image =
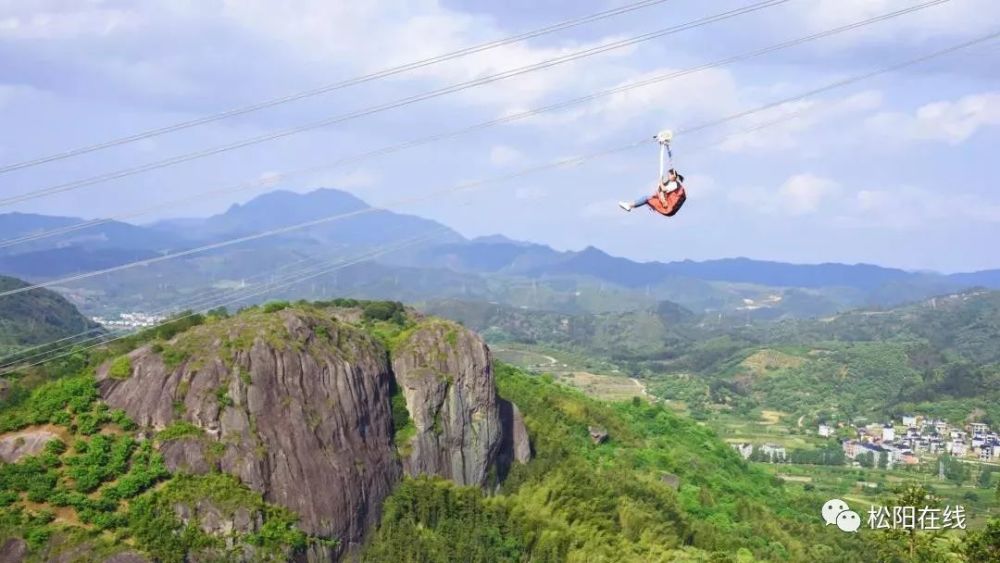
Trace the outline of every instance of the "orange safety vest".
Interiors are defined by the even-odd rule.
[[[671,217],[677,213],[686,200],[686,193],[682,184],[678,188],[665,195],[666,205],[663,204],[657,194],[650,197],[647,201],[650,208],[665,216]]]

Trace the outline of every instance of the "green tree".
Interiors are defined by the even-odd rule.
[[[992,518],[982,530],[970,532],[966,535],[962,548],[962,553],[970,563],[988,563],[997,561],[1000,556],[1000,518]]]
[[[897,562],[901,563],[917,561],[926,562],[946,561],[948,548],[937,540],[945,535],[943,530],[920,530],[918,526],[911,529],[894,528],[881,530],[871,536],[875,555],[873,560],[885,562]],[[910,484],[896,490],[896,497],[891,505],[902,507],[914,507],[917,512],[924,507],[940,508],[940,499],[933,495],[929,489],[922,485]]]
[[[944,474],[947,479],[958,485],[960,485],[969,479],[970,473],[969,465],[955,458],[945,455],[940,460],[944,467]]]
[[[857,455],[856,460],[862,467],[867,468],[871,468],[875,466],[874,454],[871,452],[866,452]]]
[[[984,489],[990,489],[992,484],[992,477],[993,469],[987,466],[983,466],[978,476],[977,482],[977,486]]]

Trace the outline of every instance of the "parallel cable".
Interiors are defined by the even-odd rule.
[[[0,166],[0,174],[118,146],[254,112],[399,74],[511,44],[595,22],[663,3],[668,0],[643,0],[616,8],[561,22],[505,38],[461,49],[448,53],[386,69],[338,82],[194,119],[102,142],[7,165]]]
[[[203,192],[130,211],[108,218],[98,218],[59,228],[0,241],[0,249],[20,244],[87,229],[96,226],[139,216],[173,206],[200,200],[204,198],[268,186],[280,180],[299,175],[322,171],[405,150],[411,148],[472,133],[492,127],[589,102],[612,95],[626,92],[703,71],[739,62],[904,15],[949,1],[945,0],[934,0],[924,3],[773,45],[757,50],[672,72],[658,75],[639,81],[553,104],[509,115],[456,130],[435,134],[341,158],[326,164],[291,170],[255,180]]]
[[[780,116],[775,119],[726,135],[714,142],[697,146],[690,150],[694,153],[721,145],[731,139],[783,123],[809,112],[813,108],[801,108],[797,110]],[[12,367],[21,364],[26,360],[30,360],[46,354],[57,353],[63,350],[76,347],[87,343],[101,340],[105,335],[101,335],[84,341],[74,342],[56,350],[48,350],[42,354],[37,354],[30,358],[18,358],[17,360],[0,365],[0,376]],[[185,310],[198,306],[197,302],[171,307],[172,310]],[[200,310],[207,310],[220,306],[217,302],[204,307]],[[242,300],[270,290],[266,288],[257,293],[237,300]],[[31,367],[51,360],[47,359],[28,365]],[[269,275],[269,273],[261,273],[254,277],[259,277]],[[179,320],[174,318],[164,322],[169,322]],[[179,319],[186,318],[191,315],[187,315]],[[51,358],[63,357],[68,354]],[[98,345],[105,344],[100,341]],[[285,264],[282,268],[289,266]],[[316,277],[310,275],[309,278]]]
[[[0,292],[0,298],[40,288],[44,288],[126,270],[133,267],[150,265],[181,257],[187,256],[323,224],[338,220],[379,211],[380,208],[369,207],[361,210],[329,216],[206,245],[182,251],[136,261],[120,265]],[[1000,35],[1000,30],[983,36],[912,59],[839,81],[794,96],[741,112],[704,124],[679,130],[675,132],[685,134],[716,126],[782,105],[909,66],[977,44],[991,40]],[[398,205],[406,205],[433,199],[447,194],[474,189],[487,184],[504,181],[544,171],[575,164],[629,150],[648,143],[648,138],[633,143],[595,152],[582,156],[563,159],[495,177],[464,183],[416,197],[403,199],[392,203]]]
[[[386,249],[380,249],[357,258],[342,262],[337,265],[303,278],[286,283],[283,287],[291,286],[313,278],[355,265],[369,261],[379,256],[407,248],[427,241],[447,233],[451,229],[438,229],[433,232],[415,238],[394,247]],[[130,334],[125,334],[87,346],[82,349],[78,347],[54,356],[26,365],[0,368],[0,376],[13,372],[31,368],[46,363],[77,353],[90,350],[128,337]],[[255,296],[267,293],[281,287],[268,287],[255,294],[245,295],[225,303],[215,304],[212,308],[231,305]],[[170,322],[176,322],[193,316],[199,312],[194,312],[184,316],[167,320],[156,326],[162,326]]]
[[[88,338],[82,338],[101,329],[90,329],[55,341],[21,350],[0,359],[0,371],[15,365],[22,364],[47,355],[53,352],[52,346],[61,342],[72,341],[60,348],[64,349],[81,346],[108,338],[108,333],[97,334]],[[244,282],[265,278],[272,278],[260,285],[266,287],[271,284],[289,279],[315,268],[316,264],[321,264],[339,261],[342,257],[334,257],[322,260],[312,256],[307,256],[284,264],[270,271],[260,272],[243,279]],[[202,307],[217,302],[220,298],[229,297],[249,288],[243,287],[238,288],[220,289],[211,294],[200,294],[196,298],[166,307],[149,314],[150,318],[167,317],[172,313],[193,309],[198,310]],[[280,272],[301,264],[312,262],[309,266],[297,270],[291,274],[287,274],[274,281],[273,277]],[[258,285],[252,284],[248,290],[257,289]],[[110,336],[120,331],[112,330]],[[29,354],[32,350],[40,350]]]
[[[760,10],[785,3],[791,0],[765,0],[744,7],[689,22],[583,50],[537,63],[460,83],[345,114],[335,116],[300,126],[243,140],[230,144],[179,155],[127,169],[112,172],[84,179],[63,183],[0,199],[0,206],[6,206],[113,180],[167,167],[278,139],[344,122],[499,81],[619,49]]]
[[[100,328],[92,328],[57,340],[27,348],[21,349],[0,359],[0,370],[44,355],[52,351],[51,347],[61,342],[71,341],[67,347],[77,346],[105,338],[107,334]],[[269,272],[261,272],[248,277],[244,281],[271,276],[287,268],[316,259],[307,255],[306,257],[284,264]],[[216,295],[209,296],[202,293],[196,299],[192,301],[190,306],[196,306],[203,301],[223,296],[228,290],[215,291]],[[158,310],[148,315],[154,318],[168,315],[172,311],[177,310],[177,306]],[[82,337],[94,333],[101,333],[85,339]],[[189,305],[179,305],[181,311]]]

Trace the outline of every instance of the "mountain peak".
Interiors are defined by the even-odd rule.
[[[318,215],[327,215],[331,213],[354,211],[371,207],[361,199],[347,192],[330,188],[320,188],[306,193],[287,190],[277,190],[259,195],[242,204],[234,204],[224,213],[215,217],[245,213],[266,213],[271,217],[278,213],[312,217]]]

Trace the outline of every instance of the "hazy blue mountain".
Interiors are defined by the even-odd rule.
[[[284,244],[288,241],[311,241],[326,244],[379,244],[434,233],[441,237],[437,240],[449,242],[464,241],[461,236],[437,222],[410,215],[381,210],[374,210],[365,202],[349,193],[334,189],[318,189],[307,193],[302,193],[280,190],[261,195],[244,204],[235,204],[223,213],[201,219],[171,220],[152,225],[153,229],[192,239],[209,241],[234,238],[314,221],[320,221],[315,225],[255,241],[254,245]],[[323,222],[322,220],[352,213],[357,215]]]
[[[40,231],[59,228],[78,223],[81,219],[70,217],[52,216],[15,212],[0,215],[0,239],[7,240]]]
[[[1000,289],[1000,270],[950,275],[909,271],[866,264],[794,264],[739,258],[704,261],[640,262],[614,256],[592,246],[580,251],[557,251],[548,246],[495,235],[468,240],[438,222],[410,215],[374,209],[358,197],[337,189],[321,189],[306,193],[279,190],[262,195],[211,217],[171,219],[144,226],[114,222],[39,242],[0,249],[0,272],[32,279],[49,278],[100,269],[169,252],[309,222],[317,224],[147,268],[129,270],[112,279],[96,279],[81,285],[113,304],[122,299],[132,303],[140,296],[158,295],[157,302],[197,293],[207,286],[226,287],[299,260],[317,261],[352,257],[393,242],[434,234],[433,240],[379,258],[381,269],[360,269],[366,274],[329,289],[389,298],[400,287],[386,279],[421,280],[406,287],[407,299],[475,298],[521,306],[549,303],[563,311],[611,312],[635,309],[665,299],[697,312],[735,313],[754,319],[822,316],[861,306],[888,306],[978,286]],[[77,218],[12,213],[0,216],[0,240],[79,223]],[[351,216],[324,222],[327,217]]]
[[[874,289],[889,283],[919,279],[926,274],[916,274],[901,270],[866,264],[856,264],[852,265],[829,263],[804,265],[755,260],[744,258],[734,258],[701,262],[687,261],[668,263],[667,267],[672,273],[703,279],[774,286],[813,288],[832,286],[842,286],[863,289]]]
[[[0,255],[25,254],[42,250],[72,247],[87,250],[108,249],[145,250],[155,252],[161,252],[175,249],[184,244],[181,239],[172,233],[155,231],[147,228],[117,221],[109,221],[72,232],[56,235],[38,240],[21,242],[0,248]],[[89,220],[75,217],[59,217],[19,213],[0,214],[0,243],[7,241],[13,242],[23,237],[77,225]]]
[[[1000,289],[1000,269],[994,269],[968,273],[961,273],[949,275],[948,279],[956,283],[966,286],[975,286],[993,289]]]
[[[5,256],[0,256],[0,273],[33,279],[40,279],[66,276],[72,274],[100,270],[135,261],[155,257],[157,253],[147,250],[123,248],[91,249],[75,247],[65,247]]]

